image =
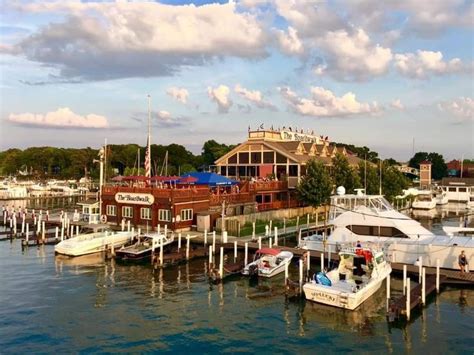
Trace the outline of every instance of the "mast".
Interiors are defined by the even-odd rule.
[[[147,149],[147,153],[145,159],[145,176],[150,178],[151,176],[151,97],[148,93],[148,128]]]
[[[107,178],[107,140],[105,137],[105,141],[104,156],[104,168],[105,166],[104,173],[104,181],[106,184]]]
[[[137,155],[137,163],[138,161],[137,168],[137,176],[140,176],[140,148],[138,148]]]
[[[380,166],[380,170],[379,179],[380,177],[379,184],[379,195],[382,195],[382,159],[379,160]]]

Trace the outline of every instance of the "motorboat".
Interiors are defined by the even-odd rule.
[[[306,299],[316,302],[345,309],[354,310],[375,293],[380,288],[382,283],[390,274],[392,270],[390,265],[386,260],[383,251],[375,249],[371,247],[350,247],[342,249],[339,253],[340,261],[338,267],[326,273],[323,271],[315,274],[312,280],[303,285],[303,289]]]
[[[264,248],[257,250],[257,251],[252,262],[245,266],[242,272],[243,275],[252,276],[268,277],[272,277],[284,271],[285,269],[285,265],[290,263],[293,257],[293,253],[288,251],[283,251],[279,249],[275,248]]]
[[[109,229],[88,233],[84,233],[72,238],[64,240],[59,243],[55,246],[55,253],[73,256],[77,256],[101,252],[105,251],[112,246],[114,248],[119,248],[128,243],[133,239],[135,232],[131,231],[125,231],[115,232]]]
[[[342,194],[331,196],[331,204],[328,223],[331,227],[330,233],[316,234],[301,239],[299,246],[304,249],[316,251],[338,253],[342,245],[359,241],[363,244],[368,242],[375,243],[384,250],[386,258],[394,262],[408,264],[414,264],[421,259],[424,266],[431,267],[436,267],[438,259],[442,268],[459,270],[457,256],[464,250],[470,264],[474,264],[474,239],[458,236],[435,235],[424,227],[417,221],[395,210],[387,200],[381,195],[368,195],[361,192],[355,194]]]
[[[137,241],[129,246],[123,246],[116,251],[116,257],[120,259],[127,260],[142,260],[150,257],[153,250],[157,250],[162,246],[164,247],[170,245],[174,240],[174,236],[168,236],[168,237],[161,233],[157,233],[142,235],[137,237]]]
[[[436,195],[431,191],[427,190],[420,190],[422,191],[418,191],[418,193],[415,198],[415,199],[412,203],[412,207],[413,209],[417,209],[430,210],[435,208],[437,203]]]
[[[474,209],[474,190],[472,190],[467,203],[467,208],[470,209]]]
[[[441,189],[437,191],[436,192],[435,198],[436,200],[436,205],[444,205],[448,204],[449,200],[448,197],[447,192]]]
[[[474,190],[474,186],[469,186],[463,183],[453,183],[446,186],[441,186],[442,190],[446,192],[448,200],[454,202],[461,202],[465,203],[469,201],[470,196]]]

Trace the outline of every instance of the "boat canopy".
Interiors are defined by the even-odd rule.
[[[280,249],[270,248],[264,248],[257,250],[257,252],[255,253],[269,255],[274,255],[274,256],[278,255],[281,251]]]
[[[197,179],[193,184],[200,185],[207,185],[212,187],[219,186],[229,186],[238,184],[238,182],[236,181],[215,173],[201,172],[193,172],[185,174],[182,178],[189,177],[193,177]]]

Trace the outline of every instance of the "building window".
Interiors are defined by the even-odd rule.
[[[151,209],[149,208],[141,208],[140,211],[140,218],[143,219],[150,220],[151,218]]]
[[[237,154],[236,154],[232,155],[232,156],[228,158],[228,163],[231,164],[236,164],[237,162]]]
[[[127,218],[132,218],[133,216],[133,209],[132,207],[124,206],[122,208],[122,217]]]
[[[106,214],[109,216],[116,216],[116,206],[114,205],[107,205],[106,208]]]
[[[191,209],[182,209],[180,213],[182,222],[183,221],[188,221],[193,219],[193,210]]]
[[[161,221],[170,221],[171,219],[171,215],[170,210],[163,209],[159,209],[158,214],[158,220]]]
[[[276,154],[276,163],[285,164],[287,163],[287,158],[281,154],[277,153]]]
[[[228,176],[236,176],[236,167],[234,166],[229,166],[228,169]]]
[[[227,176],[227,167],[225,166],[221,166],[221,170],[220,174],[224,176]]]
[[[249,162],[249,153],[245,152],[243,153],[239,153],[239,164],[248,164]]]
[[[298,175],[298,165],[289,165],[289,176],[293,177],[297,177]]]
[[[263,155],[263,159],[265,164],[273,164],[274,162],[274,152],[264,152]]]
[[[254,164],[260,164],[261,162],[261,153],[259,152],[255,152],[251,153],[251,163]]]

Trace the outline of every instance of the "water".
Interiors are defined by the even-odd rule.
[[[212,353],[223,352],[297,353],[346,352],[353,351],[371,353],[391,352],[472,353],[474,346],[474,289],[445,288],[441,294],[430,298],[428,307],[412,314],[412,321],[406,326],[390,327],[385,318],[385,286],[359,310],[352,312],[298,300],[285,299],[282,276],[252,284],[246,279],[238,277],[221,285],[209,285],[205,272],[206,260],[201,260],[155,272],[147,265],[129,265],[103,260],[100,254],[72,259],[55,256],[53,246],[31,247],[23,252],[18,241],[0,243],[0,348],[2,353],[103,352],[143,352],[147,351]],[[401,280],[392,279],[392,288],[401,290]],[[439,223],[435,221],[430,224],[433,229],[439,229]],[[291,271],[295,279],[298,272],[294,266]]]

